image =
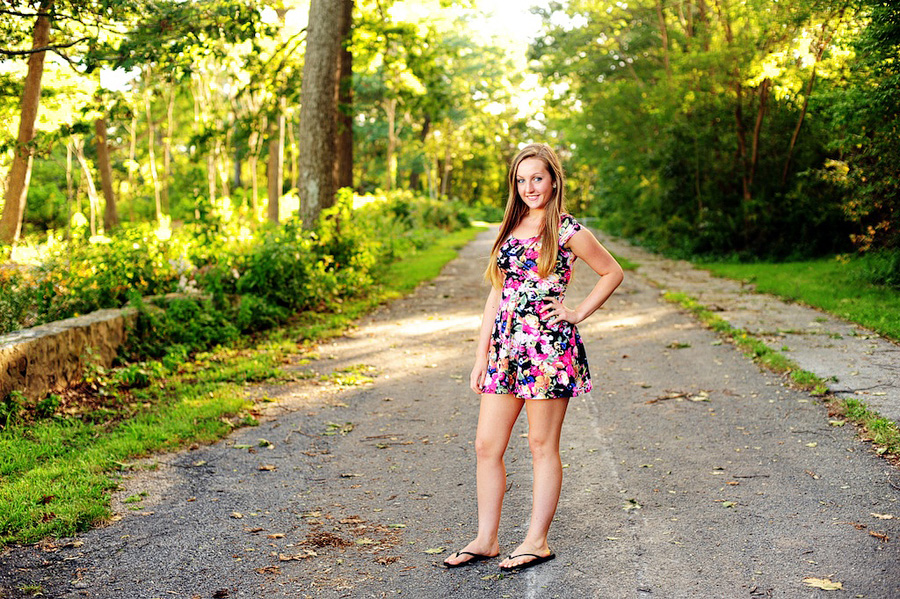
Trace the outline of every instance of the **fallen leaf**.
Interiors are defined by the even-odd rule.
[[[255,570],[258,574],[280,574],[280,566],[265,566],[267,567],[262,567]]]
[[[820,477],[816,474],[813,472],[809,470],[805,470],[805,473],[811,477],[815,480],[819,480]]]
[[[362,475],[363,474],[353,473],[343,473],[339,475],[342,478],[348,478],[361,477]]]
[[[407,528],[405,524],[398,523],[394,523],[396,524],[392,524],[388,525],[388,528],[395,529]]]
[[[231,518],[239,519],[243,518],[243,514],[239,513],[241,512],[232,512],[230,515]]]
[[[877,538],[883,542],[889,542],[889,538],[886,534],[870,530],[868,534],[876,538]]]
[[[216,591],[215,591],[212,596],[215,599],[221,599],[225,598],[229,596],[229,590],[227,589],[220,589]]]
[[[195,461],[192,465],[195,467],[200,467],[207,464],[207,461],[203,460],[197,460],[199,461]]]
[[[722,506],[726,508],[730,508],[734,507],[738,503],[731,501],[722,501]]]
[[[259,466],[258,470],[263,471],[272,471],[276,470],[276,466],[272,464],[263,464]]]
[[[310,549],[305,549],[301,553],[290,555],[280,553],[278,557],[280,561],[288,561],[297,560],[297,561],[317,556],[318,554],[314,551]]]
[[[274,448],[274,444],[267,440],[262,438],[258,440],[258,442],[257,446],[260,447]]]
[[[375,540],[368,538],[365,537],[358,539],[354,542],[359,545],[371,545],[376,544]]]
[[[278,539],[283,538],[286,536],[282,533],[275,533],[267,535],[267,538],[272,539]]]
[[[814,448],[817,447],[817,442],[811,442],[806,444],[806,447]]]
[[[251,447],[251,445],[247,444],[237,444],[233,445],[233,448],[240,449],[247,449]]]
[[[888,514],[887,514],[870,513],[870,515],[878,519],[887,520],[896,518],[895,517],[895,516]]]
[[[847,421],[841,420],[830,420],[828,425],[835,427],[840,427],[845,425]]]
[[[808,577],[803,579],[803,583],[811,587],[826,590],[840,590],[843,588],[841,582],[834,582],[826,578],[820,578]]]
[[[638,501],[634,499],[628,499],[627,502],[623,508],[626,511],[641,509],[642,505]]]
[[[440,554],[444,552],[446,548],[442,547],[438,547],[434,548],[430,548],[423,551],[427,554]]]

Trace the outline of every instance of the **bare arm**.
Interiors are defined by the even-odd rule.
[[[549,300],[542,315],[551,322],[562,320],[575,324],[582,322],[603,305],[624,279],[624,273],[621,267],[612,256],[587,229],[581,229],[569,240],[568,247],[601,277],[589,295],[573,310],[567,308],[560,302],[556,300]]]
[[[501,297],[501,289],[492,287],[485,304],[475,357],[475,364],[470,376],[470,387],[477,393],[481,394],[487,368],[488,354],[493,327],[499,308]]]

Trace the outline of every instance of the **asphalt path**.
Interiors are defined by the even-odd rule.
[[[564,477],[562,496],[549,541],[558,559],[518,574],[500,574],[495,560],[451,571],[437,567],[442,559],[468,542],[475,531],[474,438],[479,400],[467,385],[486,288],[480,277],[494,230],[479,235],[437,278],[408,297],[384,306],[346,334],[289,367],[326,378],[248,389],[250,396],[271,398],[260,426],[238,430],[219,443],[152,459],[155,468],[124,474],[114,522],[78,537],[7,550],[0,557],[0,597],[23,597],[38,587],[46,597],[140,598],[195,597],[287,598],[318,597],[565,598],[672,598],[853,597],[879,599],[900,598],[900,474],[848,425],[839,426],[817,399],[787,386],[783,378],[760,369],[734,348],[665,300],[645,275],[631,273],[604,308],[579,327],[586,342],[595,388],[591,394],[571,400],[562,438]],[[516,548],[526,530],[530,504],[531,473],[525,414],[521,415],[507,454],[509,485],[500,532],[501,552]],[[587,293],[594,279],[580,262],[568,297],[573,304]],[[829,592],[809,585],[841,584],[842,590]]]

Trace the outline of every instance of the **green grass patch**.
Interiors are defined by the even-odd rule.
[[[814,373],[799,368],[797,364],[779,352],[768,347],[759,339],[745,330],[731,325],[698,302],[695,298],[683,293],[667,292],[663,297],[668,301],[678,304],[693,314],[708,327],[725,336],[741,349],[745,355],[774,372],[781,374],[787,374],[794,385],[822,398],[829,407],[831,416],[841,416],[859,426],[865,438],[875,443],[877,453],[888,456],[895,460],[900,459],[900,430],[895,423],[882,417],[870,409],[862,402],[856,399],[842,399],[828,394],[827,382]]]
[[[439,239],[431,249],[424,249],[390,267],[382,285],[374,286],[362,297],[344,302],[331,312],[302,312],[286,325],[251,338],[244,337],[230,347],[219,347],[167,365],[127,366],[128,373],[90,371],[95,385],[102,385],[102,393],[92,396],[92,402],[73,414],[64,410],[38,415],[13,404],[4,404],[8,417],[0,432],[0,545],[33,542],[45,537],[72,536],[110,517],[110,495],[117,488],[116,473],[131,466],[132,461],[159,451],[176,450],[197,442],[206,443],[218,440],[238,426],[255,425],[254,406],[245,398],[244,387],[249,383],[283,379],[282,364],[286,355],[301,353],[317,341],[342,334],[352,322],[381,303],[414,289],[417,284],[438,274],[445,263],[483,228],[471,227]],[[367,367],[359,366],[341,374],[357,384],[365,383]],[[141,388],[130,388],[126,383],[133,383],[136,371],[140,371]],[[125,500],[137,504],[143,497],[133,497]]]
[[[792,301],[798,301],[859,324],[896,341],[900,341],[900,290],[884,285],[876,285],[869,282],[870,276],[868,263],[863,260],[838,257],[829,259],[782,263],[705,263],[697,265],[710,271],[715,275],[753,283],[760,292],[771,293]]]

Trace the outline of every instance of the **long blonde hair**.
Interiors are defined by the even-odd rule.
[[[500,247],[519,224],[529,209],[519,194],[516,178],[518,168],[522,161],[531,158],[537,158],[543,161],[547,168],[555,185],[553,196],[544,209],[544,219],[540,229],[541,246],[538,262],[538,273],[543,278],[548,277],[555,266],[558,255],[559,231],[560,216],[565,210],[564,175],[560,161],[554,150],[548,144],[529,144],[520,150],[512,162],[508,174],[508,183],[509,193],[504,215],[498,236],[494,244],[484,277],[496,288],[502,287],[503,277],[497,262]]]

